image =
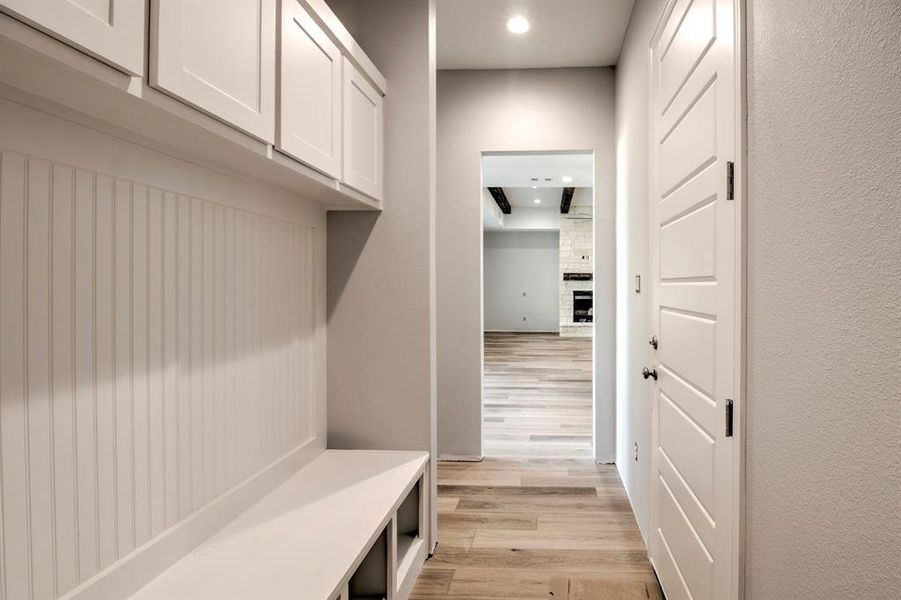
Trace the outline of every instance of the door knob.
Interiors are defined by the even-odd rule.
[[[642,375],[645,380],[651,377],[656,381],[658,379],[658,375],[655,369],[651,369],[644,367],[642,371]]]

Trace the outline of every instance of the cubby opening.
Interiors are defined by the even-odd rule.
[[[369,551],[354,573],[349,582],[348,591],[349,600],[387,600],[388,594],[388,534],[386,528],[377,538]]]
[[[406,576],[414,561],[415,556],[422,542],[421,531],[421,495],[422,479],[416,482],[399,507],[396,516],[397,580],[399,585],[405,580]]]

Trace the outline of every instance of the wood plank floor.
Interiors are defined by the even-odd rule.
[[[435,555],[427,561],[412,593],[411,600],[520,600],[541,599],[564,600],[662,600],[662,595],[646,555],[646,550],[614,465],[597,465],[586,459],[535,458],[525,459],[487,458],[480,463],[439,463],[438,544]]]
[[[505,333],[486,332],[484,337],[483,450],[486,457],[532,457],[591,458],[592,430],[592,338],[562,337],[555,334]]]

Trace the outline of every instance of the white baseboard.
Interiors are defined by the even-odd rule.
[[[481,462],[483,459],[483,455],[464,455],[444,454],[440,454],[437,460],[440,462]]]
[[[605,456],[595,457],[595,463],[598,464],[612,465],[616,464],[615,455],[607,455]]]
[[[108,567],[64,596],[59,600],[119,600],[129,597],[173,564],[186,555],[290,477],[324,450],[324,445],[319,439],[313,438],[263,469],[226,493],[195,512],[160,535]]]

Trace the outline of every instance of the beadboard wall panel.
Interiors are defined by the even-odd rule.
[[[0,146],[0,518],[0,600],[62,598],[305,444],[324,445],[324,406],[319,374],[323,338],[320,299],[322,257],[317,229],[302,220],[257,213],[231,198],[227,203],[165,189],[152,179],[137,181]],[[123,142],[109,137],[111,153]]]

